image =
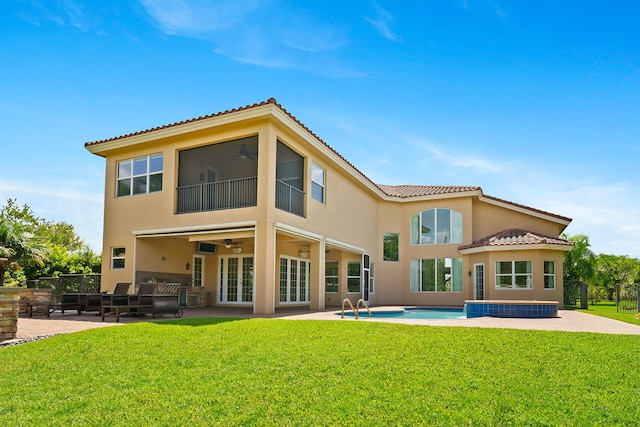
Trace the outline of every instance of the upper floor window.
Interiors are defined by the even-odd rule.
[[[544,289],[548,289],[552,290],[556,288],[555,283],[556,272],[555,269],[555,261],[544,261]]]
[[[411,217],[411,245],[418,245],[443,244],[456,243],[462,243],[462,214],[454,210],[443,208],[435,208],[426,210]]]
[[[118,162],[117,167],[117,197],[129,196],[139,194],[143,194],[161,191],[162,187],[163,154],[156,154],[154,155],[126,160]]]
[[[312,162],[312,198],[320,202],[325,203],[325,170],[316,164]]]
[[[496,289],[531,289],[533,285],[532,261],[500,261],[496,263],[496,277],[495,283]]]

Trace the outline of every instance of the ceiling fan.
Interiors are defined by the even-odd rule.
[[[248,159],[253,160],[258,153],[256,152],[250,152],[246,144],[242,144],[240,149],[239,150],[238,154],[235,155],[235,157],[238,157],[244,160]]]
[[[226,239],[222,240],[214,241],[212,243],[216,244],[217,245],[223,245],[227,248],[230,248],[245,244],[243,243],[245,242],[238,241],[234,241],[231,239]]]

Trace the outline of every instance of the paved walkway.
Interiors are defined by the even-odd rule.
[[[340,311],[329,310],[321,312],[298,309],[279,310],[275,315],[252,315],[251,309],[239,308],[189,308],[184,310],[184,317],[237,317],[250,318],[255,317],[268,318],[347,321],[370,322],[390,322],[420,325],[472,327],[544,330],[640,335],[640,326],[575,311],[560,310],[558,318],[544,319],[523,319],[483,318],[435,320],[385,318],[369,318],[366,314],[358,319],[352,318],[341,319]],[[98,327],[113,327],[138,322],[150,322],[173,319],[170,314],[158,319],[147,316],[142,318],[130,317],[121,317],[120,323],[116,323],[113,317],[101,321],[101,316],[94,313],[83,313],[79,315],[75,312],[68,312],[63,315],[59,312],[55,312],[48,318],[41,316],[31,318],[19,317],[16,341],[32,338],[64,333],[70,333]]]

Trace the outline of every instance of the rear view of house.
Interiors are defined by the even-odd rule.
[[[562,300],[562,257],[572,244],[558,237],[572,220],[565,217],[485,195],[480,187],[411,185],[393,186],[375,184],[271,98],[262,103],[86,144],[87,151],[105,158],[106,168],[102,284],[108,291],[119,282],[139,283],[159,279],[186,284],[207,306],[231,305],[253,307],[254,313],[269,314],[284,306],[304,306],[318,310],[341,303],[344,299],[363,300],[375,305],[402,304],[433,306],[462,306],[467,299]]]

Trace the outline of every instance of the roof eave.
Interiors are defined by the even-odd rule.
[[[104,156],[104,153],[118,149],[159,140],[221,126],[242,121],[262,118],[268,116],[279,109],[273,104],[270,103],[238,111],[231,112],[212,117],[200,119],[189,122],[173,125],[153,130],[145,131],[127,136],[119,137],[101,142],[86,143],[85,147],[90,153]]]
[[[520,251],[533,250],[548,250],[568,252],[572,250],[573,245],[561,244],[541,243],[539,244],[521,244],[509,245],[487,246],[482,246],[464,249],[460,249],[459,252],[464,255],[488,252]]]

